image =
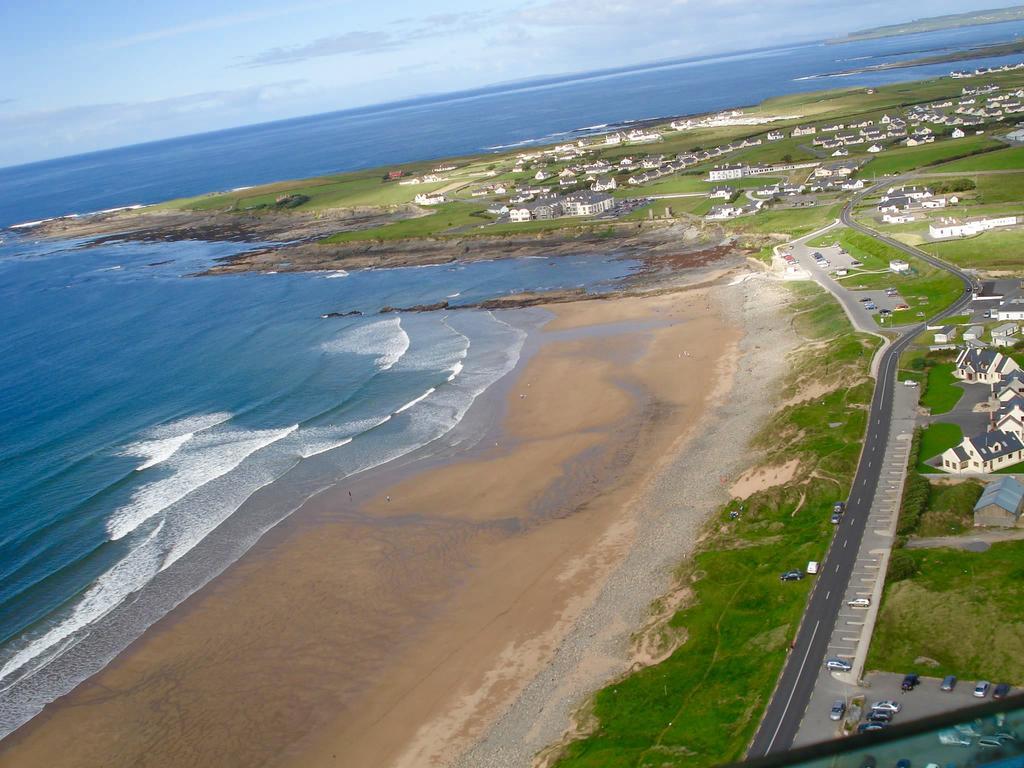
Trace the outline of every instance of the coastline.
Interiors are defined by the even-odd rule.
[[[376,679],[372,686],[381,694],[383,672],[401,670],[391,684],[399,690],[416,668],[398,662],[409,653],[425,653],[444,633],[430,637],[427,628],[443,625],[438,612],[462,598],[477,609],[464,615],[485,615],[502,593],[511,605],[524,605],[518,595],[500,591],[507,564],[487,579],[480,578],[482,563],[515,563],[537,568],[536,553],[548,552],[551,560],[541,574],[558,586],[554,563],[579,562],[580,572],[567,580],[557,607],[549,603],[542,625],[570,628],[557,622],[570,604],[578,611],[590,599],[577,583],[586,575],[592,589],[611,564],[584,558],[605,535],[626,536],[627,528],[609,528],[620,516],[618,503],[603,513],[600,536],[590,518],[601,515],[599,500],[630,492],[651,467],[637,458],[658,441],[650,435],[653,421],[668,429],[664,414],[642,408],[644,384],[620,378],[642,338],[677,338],[683,329],[659,326],[661,310],[708,291],[699,289],[690,293],[562,305],[556,314],[589,318],[573,330],[544,329],[553,337],[507,381],[511,389],[538,370],[537,387],[527,398],[510,397],[505,404],[508,414],[494,457],[484,448],[466,458],[427,469],[416,484],[421,500],[446,511],[442,514],[370,504],[350,507],[329,491],[316,498],[288,522],[268,534],[250,553],[152,629],[111,665],[3,742],[0,765],[128,763],[139,761],[143,744],[150,764],[179,764],[185,756],[160,753],[152,743],[171,749],[169,734],[182,727],[181,740],[194,742],[197,724],[242,738],[236,727],[245,723],[257,728],[257,742],[270,738],[274,745],[216,743],[241,764],[253,764],[253,749],[261,749],[260,761],[279,755],[316,755],[329,748],[307,733],[311,725],[326,726],[329,711],[345,718],[345,696],[362,701],[365,713],[367,683],[348,676],[327,685],[342,657]],[[324,625],[341,592],[349,588],[352,573],[374,572],[379,580],[364,585],[379,609],[359,625],[379,634],[367,657],[366,638],[342,637]],[[398,574],[357,565],[359,556],[369,556],[368,543],[415,552],[449,553],[429,569],[414,569]],[[481,516],[467,506],[467,488],[477,487],[477,503],[491,497],[480,489],[480,467],[519,467],[496,474],[504,479],[519,478],[505,503]],[[560,407],[563,433],[549,433],[552,413],[534,405],[542,388],[551,391],[544,399],[556,402],[566,376],[580,377],[571,399]],[[722,320],[691,307],[684,327],[703,336],[717,336]],[[291,646],[278,646],[279,636],[264,625],[288,618],[284,631],[296,629],[296,612],[304,615],[308,631]],[[239,706],[231,697],[255,697],[267,703],[229,728],[222,719]],[[325,538],[337,542],[363,542],[353,550],[323,550]],[[508,695],[529,676],[521,673],[498,686]],[[492,643],[490,655],[482,652],[476,671],[483,675],[498,648]],[[647,377],[673,362],[646,360]],[[708,361],[697,355],[676,358],[676,366]],[[459,477],[462,490],[430,477]],[[276,731],[262,720],[266,717],[291,724]],[[199,700],[209,700],[213,711],[198,716]],[[345,599],[347,627],[358,612]],[[366,732],[366,755],[380,750]],[[83,741],[72,751],[63,742],[65,736]],[[334,569],[328,564],[345,555],[346,568]],[[399,479],[402,498],[417,496]],[[589,403],[585,413],[570,408],[578,400]],[[340,578],[332,590],[322,591],[320,583]],[[666,396],[650,378],[647,392]],[[90,734],[109,734],[112,727],[118,738],[97,739]],[[215,691],[198,692],[219,677]],[[674,421],[669,435],[678,437],[680,423]],[[302,662],[293,657],[298,647],[304,648]],[[695,387],[700,374],[684,377]],[[552,473],[554,467],[572,468],[572,472]],[[539,597],[553,601],[550,588]],[[676,405],[680,413],[697,405]],[[501,694],[492,710],[505,705]],[[600,411],[605,421],[590,421]],[[523,506],[534,510],[524,518]],[[604,470],[618,467],[619,475]]]

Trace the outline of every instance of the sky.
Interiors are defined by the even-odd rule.
[[[0,167],[124,145],[521,79],[820,39],[882,24],[1010,4],[991,0],[651,0],[377,0],[177,0],[173,3],[102,0],[0,0],[0,58],[5,76],[0,79]]]

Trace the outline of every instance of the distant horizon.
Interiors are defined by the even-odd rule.
[[[239,128],[544,82],[641,69],[669,62],[685,62],[829,40],[871,20],[882,25],[912,17],[984,10],[992,0],[909,0],[897,7],[883,0],[867,0],[855,7],[826,0],[782,0],[769,6],[750,0],[679,0],[651,8],[642,0],[495,0],[484,8],[467,0],[437,0],[427,10],[410,0],[369,7],[346,0],[226,0],[213,11],[201,0],[184,0],[168,8],[126,7],[117,0],[96,0],[86,13],[48,13],[34,6],[18,6],[5,16],[5,61],[19,76],[0,85],[0,166],[5,168]],[[63,52],[59,59],[46,54],[56,48]]]
[[[87,151],[49,157],[22,163],[0,165],[0,170],[9,170],[101,154],[137,147],[162,144],[265,126],[298,122],[315,118],[348,114],[364,114],[394,110],[425,104],[434,104],[499,93],[510,92],[549,85],[554,85],[638,72],[687,63],[734,57],[777,50],[826,44],[825,39],[807,39],[754,48],[724,51],[704,55],[667,58],[615,67],[538,75],[516,80],[501,81],[459,90],[434,92],[398,99],[376,102],[277,119],[261,121],[137,142],[110,146]],[[672,117],[680,117],[703,113],[695,112],[637,118],[641,121]]]

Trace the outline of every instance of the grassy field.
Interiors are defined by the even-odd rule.
[[[841,205],[821,205],[812,207],[797,209],[769,209],[754,216],[741,218],[725,224],[728,229],[739,232],[768,234],[777,233],[793,238],[802,236],[828,225],[838,217],[841,209]]]
[[[1006,146],[986,136],[974,136],[956,140],[945,140],[917,147],[900,147],[887,150],[870,161],[863,171],[865,175],[879,176],[902,173],[909,170],[933,165],[958,158],[962,158]]]
[[[966,680],[979,679],[1024,684],[1024,622],[1019,621],[1024,612],[1024,592],[1018,587],[1024,575],[1024,541],[996,543],[986,552],[974,553],[951,549],[901,550],[915,563],[918,573],[908,579],[887,583],[867,660],[867,668],[902,673],[915,671],[935,676],[954,674]],[[924,669],[913,662],[922,656],[938,661],[938,667]]]
[[[680,583],[692,589],[692,600],[673,616],[665,630],[665,637],[686,637],[682,645],[663,662],[626,676],[597,693],[586,716],[593,725],[592,734],[569,744],[556,764],[562,768],[637,766],[712,766],[741,757],[761,717],[804,609],[809,582],[779,583],[779,573],[823,556],[832,530],[827,518],[832,502],[845,496],[857,462],[872,386],[865,373],[876,339],[852,333],[839,306],[816,285],[795,286],[794,324],[809,340],[832,340],[825,350],[809,351],[795,359],[791,387],[803,380],[834,377],[851,385],[780,411],[760,435],[757,445],[769,463],[782,456],[802,458],[801,479],[785,487],[764,490],[748,498],[737,521],[730,519],[729,512],[740,509],[738,500],[719,510],[697,555],[679,571]]]
[[[323,243],[338,243],[368,240],[391,240],[403,238],[436,236],[454,229],[484,225],[493,220],[479,204],[447,203],[435,207],[429,215],[400,221],[382,226],[369,229],[337,233],[322,240]],[[550,224],[554,222],[531,222],[520,226],[528,226],[533,223]]]
[[[894,312],[888,324],[897,325],[918,322],[918,313],[923,312],[925,316],[930,316],[953,303],[961,294],[962,287],[959,281],[951,274],[862,233],[846,230],[838,235],[839,241],[848,252],[863,262],[866,270],[886,270],[881,272],[869,273],[854,271],[849,275],[838,279],[845,287],[853,289],[882,290],[890,286],[898,289],[910,308]],[[890,259],[902,259],[910,262],[912,270],[909,274],[895,274],[887,270]]]
[[[924,463],[927,460],[939,455],[949,448],[959,444],[963,438],[961,428],[957,425],[940,422],[936,422],[925,428],[922,433],[920,443],[920,451],[917,471],[928,474],[940,471]]]
[[[1008,270],[1024,273],[1024,229],[1014,228],[993,230],[970,238],[924,244],[920,247],[938,257],[955,264],[969,267]]]
[[[920,402],[922,406],[929,408],[933,415],[946,413],[953,409],[964,394],[964,390],[954,384],[958,381],[953,375],[954,363],[941,363],[929,367],[925,388],[921,395]]]
[[[942,164],[931,170],[944,173],[1019,169],[1024,170],[1024,147],[1011,147],[965,158]]]

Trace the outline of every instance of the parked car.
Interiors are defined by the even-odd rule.
[[[863,297],[858,300],[862,303],[866,303],[871,302],[874,300],[870,297]]]
[[[896,713],[900,711],[902,706],[900,703],[892,700],[881,700],[873,704],[871,708],[873,710],[887,710]]]
[[[830,671],[841,671],[846,672],[852,670],[852,664],[848,661],[838,658],[829,658],[825,664],[826,668]]]
[[[870,713],[866,719],[868,722],[879,723],[883,723],[887,724],[891,722],[893,718],[893,714],[889,711],[877,710]]]
[[[860,764],[860,768],[877,768],[877,760],[871,755],[865,755],[862,759]]]
[[[984,736],[978,739],[977,744],[979,747],[992,748],[998,748],[1002,746],[1003,742],[993,736]]]
[[[911,768],[911,760],[904,758],[898,760],[896,764],[896,768]]]
[[[919,684],[920,678],[916,673],[911,673],[906,675],[905,676],[901,684],[901,688],[904,692],[911,691]]]
[[[1000,683],[995,686],[992,693],[993,699],[1002,699],[1009,695],[1011,688],[1010,684],[1006,683]]]
[[[864,306],[867,310],[872,311],[877,310],[877,305],[873,302],[869,302],[871,303],[866,303]]]
[[[841,514],[845,511],[846,505],[845,501],[836,501],[833,505],[833,511]]]
[[[940,685],[940,690],[947,692],[953,691],[956,685],[957,681],[957,677],[954,675],[947,675],[942,681]]]
[[[802,571],[798,570],[790,570],[780,575],[780,581],[795,581],[802,580],[804,575]]]
[[[806,573],[810,575],[818,574],[819,570],[819,563],[816,561],[809,561],[809,562],[806,568]]]
[[[833,512],[830,518],[830,522],[834,525],[838,525],[841,521],[842,517],[841,513],[837,512]]]
[[[857,733],[863,733],[883,730],[886,726],[884,723],[866,722],[860,724],[857,729]]]
[[[985,698],[990,690],[990,682],[982,680],[977,682],[972,695],[978,698]]]
[[[995,738],[999,739],[1004,742],[1011,741],[1018,741],[1018,737],[1016,733],[1009,731],[998,731],[993,734]]]
[[[896,305],[895,309],[898,310],[907,310],[910,308],[908,304],[903,303],[900,304]]]
[[[861,597],[847,601],[847,605],[852,608],[866,608],[870,607],[871,603],[870,598]]]
[[[903,381],[903,385],[907,387],[916,387],[920,384],[918,382],[914,380],[909,379]]]
[[[892,310],[886,309],[884,308],[880,310],[879,311],[880,316],[887,317],[893,315]]]
[[[831,721],[838,721],[842,719],[846,710],[846,705],[844,700],[838,699],[832,705],[829,716]]]

